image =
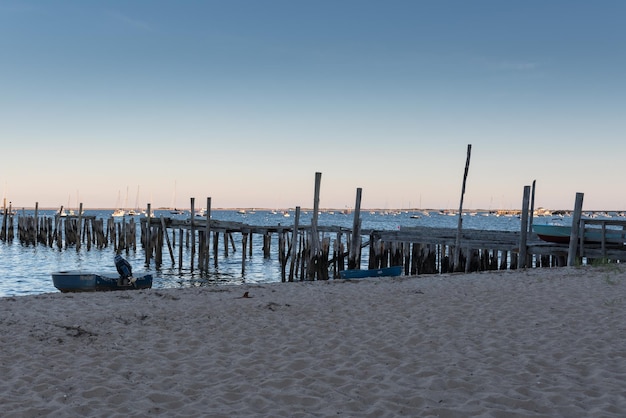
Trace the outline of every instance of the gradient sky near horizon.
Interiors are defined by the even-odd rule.
[[[626,1],[524,0],[370,0],[86,1],[0,0],[0,176],[5,196],[14,206],[75,207],[80,200],[86,208],[125,206],[188,207],[191,196],[200,208],[210,196],[214,207],[313,207],[315,172],[322,172],[320,207],[353,208],[357,188],[361,187],[363,208],[458,208],[468,143],[473,146],[464,200],[464,208],[508,209],[521,207],[524,186],[536,181],[535,206],[572,210],[576,192],[585,192],[584,209],[626,210],[626,188],[623,183],[626,122]]]

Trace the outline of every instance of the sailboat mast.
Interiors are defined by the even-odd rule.
[[[138,184],[137,189],[135,205],[135,208],[138,212],[139,210],[139,202],[138,204],[139,198],[139,193],[140,187]]]

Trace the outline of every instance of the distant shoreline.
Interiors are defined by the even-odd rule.
[[[446,208],[365,208],[361,207],[361,212],[368,212],[372,211],[381,212],[431,212],[458,213],[458,209]],[[248,212],[259,211],[295,211],[295,207],[278,208],[252,207],[227,207],[223,208],[211,208],[212,211],[244,211]],[[521,215],[521,209],[484,209],[464,208],[462,213],[491,213],[503,215]],[[559,215],[572,213],[574,209],[548,209],[540,208],[536,210],[542,210],[546,212],[546,215]],[[626,214],[626,210],[589,209],[582,212],[589,213]],[[351,214],[355,211],[350,208],[320,208],[320,212],[331,212]],[[87,207],[82,208],[86,211],[114,211],[119,208],[99,207],[91,208]],[[35,210],[35,206],[11,206],[14,211],[29,210]],[[58,211],[61,207],[39,207],[38,210],[51,211]],[[152,211],[168,211],[175,210],[172,208],[160,207],[152,209]],[[301,207],[301,211],[312,211],[314,208],[305,207]],[[176,210],[190,211],[190,208],[176,208]],[[202,206],[195,209],[204,209]],[[70,208],[75,210],[78,208]],[[71,209],[64,207],[64,209]]]

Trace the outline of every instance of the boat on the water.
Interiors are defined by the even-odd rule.
[[[402,266],[393,266],[389,267],[376,269],[359,270],[357,269],[339,271],[340,279],[358,279],[372,277],[387,277],[400,276],[402,273]]]
[[[131,265],[119,255],[115,255],[115,263],[118,273],[96,273],[77,270],[53,272],[52,274],[53,285],[62,292],[81,292],[104,291],[125,290],[148,289],[152,287],[153,279],[152,275],[148,273],[137,275],[133,275]]]
[[[74,271],[62,271],[52,273],[52,277],[54,286],[63,293],[70,292],[82,292],[103,291],[124,290],[147,289],[152,287],[153,278],[151,274],[146,274],[124,279],[114,273],[96,273],[76,270]]]
[[[115,210],[111,216],[116,217],[122,217],[126,215],[126,211],[123,209],[119,208]]]
[[[548,242],[565,244],[569,243],[572,230],[572,226],[562,225],[540,224],[533,224],[533,230],[541,240]],[[624,244],[626,241],[626,231],[606,229],[605,231],[604,242],[611,244]],[[584,234],[584,242],[591,243],[602,243],[602,230],[599,228],[586,228]]]

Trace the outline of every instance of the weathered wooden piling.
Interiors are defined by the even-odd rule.
[[[581,229],[580,223],[583,203],[584,195],[581,193],[576,193],[575,206],[572,221],[571,235],[569,245],[568,251],[567,266],[574,266],[577,256],[577,250],[579,238],[579,229]]]
[[[25,214],[19,215],[17,220],[18,236],[21,243],[27,245],[35,245],[40,244],[52,247],[55,244],[59,249],[75,247],[78,252],[84,243],[89,251],[93,246],[100,249],[107,246],[107,235],[104,231],[104,221],[93,216],[85,216],[81,214],[77,216],[61,216],[63,208],[53,216],[41,216],[36,203],[34,214],[30,216]],[[12,231],[12,215],[6,217],[3,224],[9,222],[7,228]],[[133,239],[135,234],[126,239],[134,243]]]
[[[321,248],[318,231],[319,200],[321,183],[321,177],[322,173],[316,172],[315,175],[314,198],[313,212],[311,224],[311,233],[309,237],[308,245],[310,249],[307,270],[307,280],[313,280],[317,277],[318,278],[322,275],[321,266]]]
[[[362,193],[362,188],[357,188],[356,194],[355,207],[353,214],[353,223],[352,234],[349,246],[350,249],[348,257],[348,269],[356,269],[360,265],[361,249],[361,225],[360,212]]]
[[[519,248],[520,250],[518,262],[518,268],[525,268],[529,260],[527,260],[527,247],[526,245],[527,241],[529,218],[529,204],[531,189],[530,191],[530,186],[525,186],[524,189],[521,218],[520,239],[520,244]]]
[[[290,263],[289,276],[288,281],[293,283],[294,279],[297,259],[298,239],[298,232],[301,210],[300,205],[296,207],[295,215],[294,226],[293,225],[292,235],[289,247],[290,259]]]
[[[457,232],[455,244],[455,248],[453,264],[453,268],[457,271],[462,271],[460,265],[461,245],[460,241],[462,232],[462,225],[463,203],[466,185],[466,181],[468,176],[471,154],[471,144],[468,144],[467,149],[466,162],[465,166],[459,207]]]
[[[0,232],[0,240],[10,242],[14,239],[14,211],[10,202],[8,208],[6,205],[6,200],[3,206],[3,219],[2,226]]]

